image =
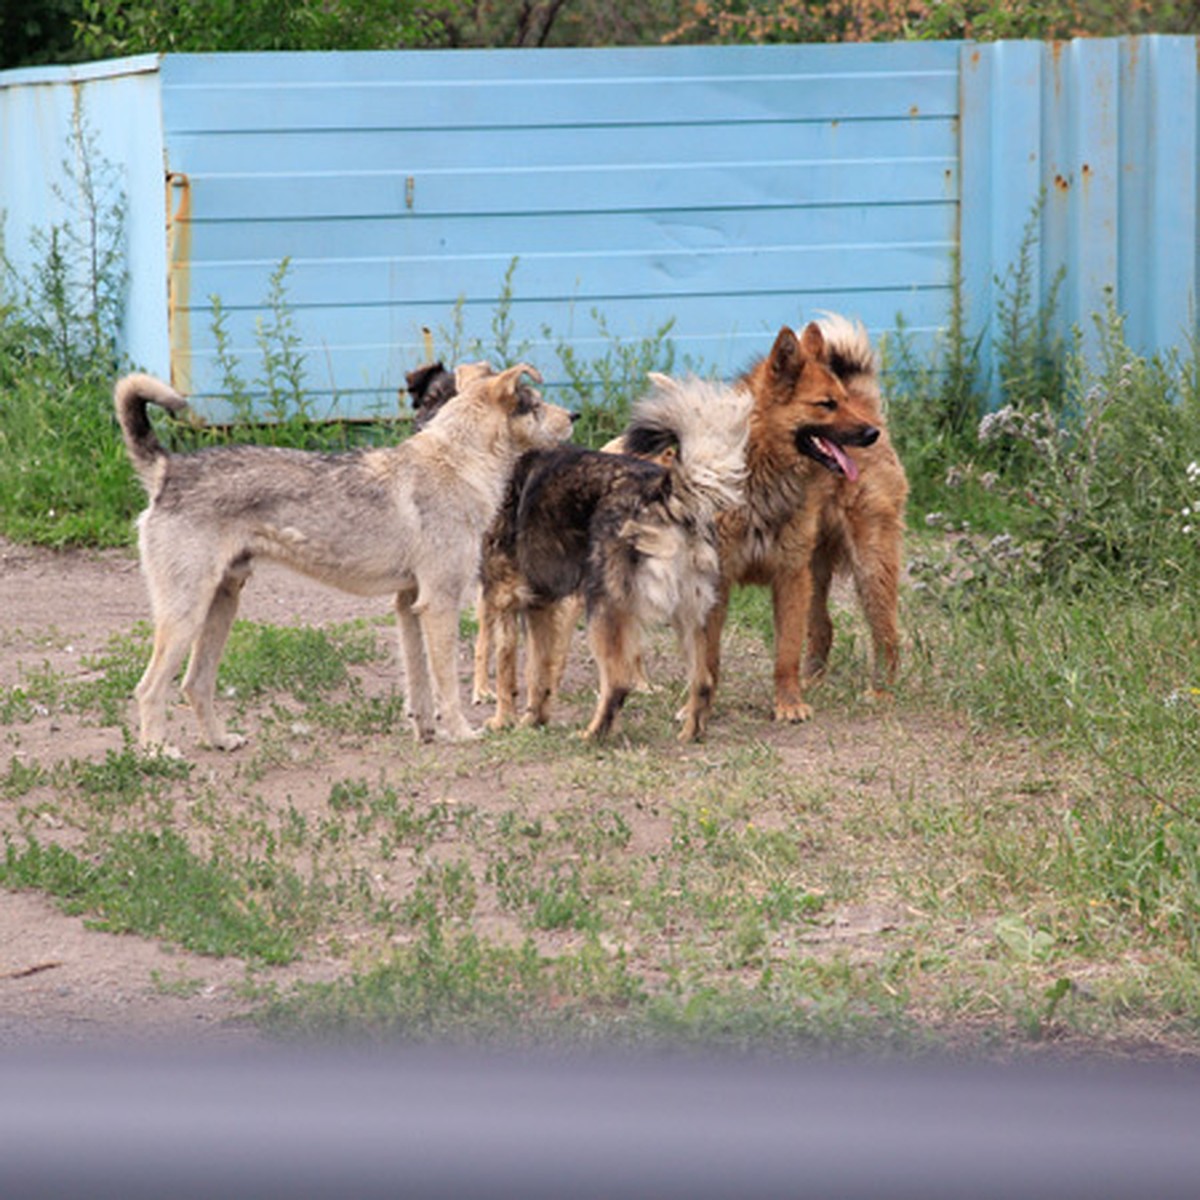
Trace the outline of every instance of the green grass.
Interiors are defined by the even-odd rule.
[[[168,830],[160,833],[123,832],[112,837],[99,857],[81,857],[52,843],[47,845],[30,836],[22,848],[10,840],[0,872],[0,882],[9,888],[37,889],[58,899],[66,913],[87,915],[90,928],[116,933],[133,933],[167,940],[202,955],[234,955],[265,963],[286,963],[296,956],[293,933],[270,919],[246,882],[218,864],[199,860],[179,835]]]

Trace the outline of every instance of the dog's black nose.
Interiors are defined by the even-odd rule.
[[[572,424],[579,420],[582,415],[580,412],[572,412],[569,414]]]
[[[879,427],[867,426],[862,433],[861,438],[860,445],[865,447],[873,444],[878,440],[880,433]]]

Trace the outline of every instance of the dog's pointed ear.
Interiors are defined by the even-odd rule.
[[[432,379],[440,372],[444,370],[444,365],[439,361],[424,364],[407,372],[405,377],[406,381],[406,390],[414,398],[421,396],[428,387]]]
[[[679,384],[671,377],[659,372],[652,371],[647,373],[647,379],[652,386],[661,390],[676,392],[679,390]]]
[[[778,380],[793,378],[799,373],[803,356],[800,343],[791,327],[782,326],[777,336],[768,357],[767,364],[771,376]]]
[[[495,379],[495,395],[510,407],[514,407],[517,401],[522,376],[527,375],[536,383],[543,383],[543,378],[540,372],[530,364],[522,362],[501,372]]]
[[[804,355],[808,358],[820,361],[826,361],[828,354],[827,344],[820,326],[815,322],[809,322],[804,329],[800,338],[800,347]]]
[[[486,360],[478,362],[460,364],[454,369],[456,391],[461,391],[473,381],[493,375],[492,366]]]

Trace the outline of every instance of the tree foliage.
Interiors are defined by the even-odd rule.
[[[1200,5],[1194,0],[788,0],[490,0],[190,0],[6,0],[0,10],[0,68],[151,52],[181,52],[639,45],[670,43],[773,43],[943,39],[1054,38],[1145,33],[1194,33],[1200,30]]]
[[[1006,38],[1058,39],[1092,35],[1119,35],[1149,32],[1182,33],[1200,30],[1200,5],[1183,0],[915,0],[689,0],[678,5],[679,23],[662,38],[672,42],[726,43],[857,42],[895,40],[975,39],[985,41]]]

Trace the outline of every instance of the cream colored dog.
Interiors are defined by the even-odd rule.
[[[208,745],[232,751],[246,740],[221,724],[213,708],[217,666],[238,607],[239,596],[256,559],[269,559],[345,591],[362,595],[395,594],[409,714],[419,740],[469,738],[476,732],[462,714],[456,666],[459,612],[465,595],[477,583],[481,538],[498,509],[515,462],[525,450],[550,447],[569,437],[573,418],[565,409],[546,403],[521,377],[541,378],[525,363],[496,374],[485,362],[458,368],[456,395],[425,428],[397,446],[329,454],[256,446],[221,447],[176,456],[165,451],[146,416],[148,402],[178,413],[187,402],[164,382],[140,373],[122,378],[115,387],[115,406],[130,457],[151,499],[138,521],[141,564],[147,582],[154,623],[153,655],[137,689],[141,746],[179,754],[166,738],[167,691],[190,649],[190,661],[182,685]]]

